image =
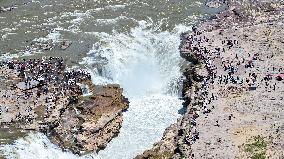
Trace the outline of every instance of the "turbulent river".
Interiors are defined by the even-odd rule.
[[[66,56],[75,65],[81,65],[89,69],[92,74],[92,79],[95,84],[119,83],[123,88],[125,96],[129,98],[130,104],[128,111],[123,114],[124,121],[119,135],[111,141],[105,149],[96,154],[90,154],[80,157],[69,152],[64,152],[48,140],[46,136],[40,133],[29,133],[26,137],[18,139],[11,144],[1,145],[0,149],[6,158],[35,159],[72,159],[78,158],[113,159],[127,159],[132,158],[149,148],[162,137],[164,130],[181,116],[178,112],[182,107],[182,101],[179,99],[180,95],[182,74],[180,70],[183,60],[179,55],[180,33],[190,30],[192,24],[201,19],[217,12],[204,6],[204,1],[192,0],[143,0],[87,1],[83,0],[74,2],[49,0],[44,1],[31,1],[24,6],[20,6],[15,9],[15,15],[12,19],[6,18],[0,14],[1,22],[1,47],[2,57],[24,56],[28,55],[41,56],[48,53],[38,51],[31,48],[27,49],[22,42],[25,38],[20,35],[25,33],[25,37],[36,40],[51,40],[55,42],[64,39],[72,40],[72,45],[69,51],[62,52],[55,50],[49,51],[50,55],[60,53]],[[6,44],[12,42],[13,53],[9,52]],[[39,31],[41,27],[49,28],[47,32]],[[33,32],[37,27],[37,33]],[[17,21],[16,25],[13,21]]]

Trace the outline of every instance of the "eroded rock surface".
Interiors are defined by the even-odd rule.
[[[283,18],[283,11],[284,5],[282,1],[271,1],[229,0],[227,2],[229,6],[228,10],[216,15],[215,19],[204,22],[193,28],[193,33],[182,34],[181,56],[188,60],[191,64],[184,72],[185,77],[183,95],[184,95],[186,112],[178,122],[167,129],[162,140],[154,145],[152,149],[145,152],[137,158],[248,158],[283,158],[283,115],[284,111],[283,94],[283,80],[284,74],[283,62],[284,58],[283,49]]]
[[[77,69],[66,71],[64,62],[62,58],[52,57],[44,59],[14,60],[1,63],[0,71],[2,72],[0,77],[1,81],[0,102],[0,123],[2,128],[19,128],[25,130],[30,130],[39,131],[45,133],[53,143],[57,144],[62,148],[73,152],[79,154],[96,151],[103,149],[111,139],[117,135],[121,126],[122,120],[122,112],[128,108],[128,100],[122,94],[122,89],[117,85],[96,86],[92,84],[90,74],[83,70]],[[85,89],[89,87],[88,94],[84,94]]]

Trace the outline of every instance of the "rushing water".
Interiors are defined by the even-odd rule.
[[[127,112],[123,114],[124,120],[120,133],[117,138],[113,139],[104,151],[102,151],[95,157],[102,158],[132,158],[139,153],[141,153],[147,148],[151,148],[153,142],[157,141],[161,138],[164,131],[170,124],[175,122],[178,117],[178,111],[182,105],[182,101],[178,99],[178,93],[180,89],[180,80],[181,74],[179,65],[182,61],[179,55],[178,49],[179,43],[179,31],[171,32],[159,32],[152,24],[142,21],[139,26],[131,30],[130,34],[118,33],[114,33],[110,35],[106,34],[99,34],[100,38],[106,45],[101,49],[94,50],[89,56],[94,57],[99,56],[107,59],[109,62],[102,71],[102,76],[106,77],[119,84],[124,88],[125,94],[129,98],[130,106]]]
[[[180,33],[190,30],[190,25],[207,14],[215,13],[203,5],[204,1],[192,0],[138,0],[94,1],[87,1],[83,0],[74,2],[53,0],[33,1],[24,7],[19,7],[13,20],[24,19],[30,23],[29,27],[20,27],[9,25],[9,19],[1,17],[6,21],[1,28],[2,40],[0,44],[3,53],[9,50],[5,44],[13,41],[17,44],[22,44],[23,37],[16,38],[10,34],[6,34],[7,30],[20,35],[24,32],[31,33],[26,36],[35,41],[42,41],[51,40],[55,43],[65,39],[71,40],[74,44],[66,51],[53,50],[46,52],[51,55],[60,53],[75,63],[86,66],[93,74],[92,79],[95,84],[118,83],[123,87],[125,96],[129,97],[130,105],[129,110],[122,115],[124,119],[120,134],[110,142],[106,148],[97,154],[88,154],[79,158],[124,159],[132,158],[149,148],[162,137],[164,130],[179,117],[178,111],[182,106],[179,94],[181,87],[181,76],[180,67],[183,61],[179,55]],[[18,139],[12,144],[2,145],[0,149],[7,158],[35,159],[71,159],[80,157],[69,152],[64,152],[48,140],[46,136],[40,133],[31,133],[26,137]],[[35,36],[43,32],[33,33],[29,28],[49,26],[48,34],[44,36]],[[5,54],[5,56],[23,56],[28,51],[21,48],[28,48],[20,45],[16,54]],[[33,12],[29,11],[30,18],[19,15],[28,8],[34,8]],[[27,53],[38,57],[38,51],[30,51],[35,49],[31,48]],[[81,52],[85,52],[82,57]]]

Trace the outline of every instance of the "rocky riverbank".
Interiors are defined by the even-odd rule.
[[[284,90],[283,82],[284,74],[284,54],[283,25],[284,4],[280,1],[272,1],[228,0],[223,2],[228,4],[228,10],[218,14],[212,19],[201,23],[195,27],[193,27],[193,31],[182,35],[181,54],[190,63],[184,71],[185,80],[183,93],[185,101],[184,104],[186,111],[183,117],[165,131],[164,136],[160,142],[156,143],[152,149],[135,158],[283,158],[283,126],[284,120],[283,116],[284,112],[283,94]]]
[[[29,130],[42,132],[47,135],[52,142],[65,150],[71,151],[77,154],[82,154],[99,150],[104,149],[109,141],[118,134],[122,123],[122,112],[128,108],[128,100],[122,94],[122,89],[117,85],[96,86],[92,84],[91,77],[87,71],[80,69],[67,69],[63,59],[58,57],[52,57],[44,58],[40,59],[18,60],[12,60],[1,63],[0,71],[2,72],[0,77],[1,81],[0,102],[0,121],[1,129],[11,129]]]

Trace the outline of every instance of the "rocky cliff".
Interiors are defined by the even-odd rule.
[[[118,134],[122,123],[122,112],[128,108],[128,100],[122,94],[122,89],[117,85],[96,86],[92,84],[91,77],[87,71],[79,69],[67,70],[62,58],[52,57],[43,59],[14,60],[3,62],[1,64],[0,70],[2,73],[0,77],[1,81],[0,116],[0,120],[1,128],[8,128],[37,131],[42,132],[47,135],[52,142],[65,150],[71,151],[77,154],[83,154],[89,152],[98,151],[104,148],[110,140]]]
[[[181,40],[181,56],[191,63],[188,68],[184,69],[184,76],[185,76],[183,93],[185,101],[184,105],[186,109],[184,116],[166,130],[161,141],[155,144],[153,148],[136,157],[140,159],[151,158],[244,158],[283,158],[283,144],[281,144],[283,128],[283,117],[280,116],[283,114],[283,72],[283,37],[279,36],[283,31],[283,11],[284,5],[282,1],[259,1],[243,0],[241,1],[229,0],[223,2],[228,4],[228,9],[218,14],[212,19],[201,23],[194,27],[192,32],[183,34]],[[210,4],[218,4],[222,1],[210,1]],[[273,58],[273,64],[268,62]]]

